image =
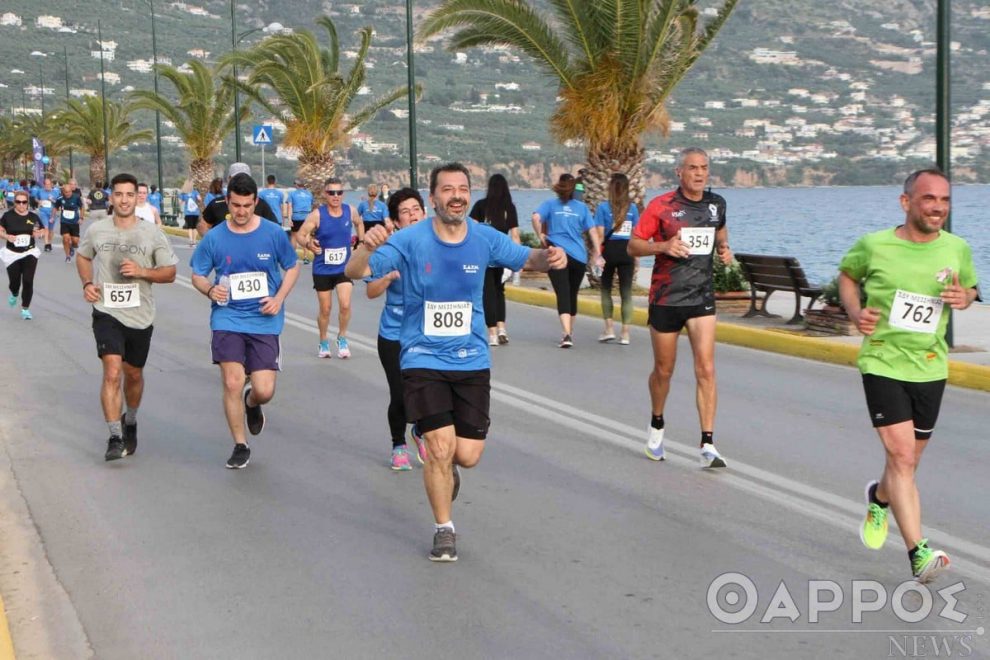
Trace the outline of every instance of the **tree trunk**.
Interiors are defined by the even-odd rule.
[[[334,155],[330,152],[323,153],[309,154],[304,153],[300,155],[297,176],[313,194],[315,199],[319,200],[323,198],[323,186],[326,179],[334,176],[336,169]]]
[[[91,154],[89,165],[90,187],[95,186],[97,182],[102,182],[105,187],[107,183],[106,160],[104,154]]]
[[[193,182],[194,187],[203,197],[208,192],[210,183],[214,177],[215,165],[213,159],[197,159],[190,162],[190,177]]]

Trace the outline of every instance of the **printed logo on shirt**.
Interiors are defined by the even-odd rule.
[[[432,264],[428,261],[425,265],[425,272],[428,274],[432,272]]]
[[[674,218],[678,218],[683,217],[687,214],[686,210],[677,210],[679,211],[675,211],[670,215]]]
[[[257,253],[257,258],[262,261],[267,261],[271,259],[271,254],[269,253]]]
[[[939,284],[944,284],[951,281],[953,272],[952,268],[948,267],[943,269],[936,274],[936,279]]]
[[[464,272],[468,274],[477,274],[479,271],[479,266],[475,264],[464,264],[462,267]]]
[[[710,214],[713,219],[716,219],[718,215],[718,209],[717,205],[713,204],[709,204],[708,206]]]

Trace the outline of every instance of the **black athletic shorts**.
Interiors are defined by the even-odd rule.
[[[299,231],[300,228],[305,221],[306,220],[292,220],[291,233],[295,233]]]
[[[200,219],[200,215],[184,215],[184,228],[188,230],[197,228],[198,223]]]
[[[931,437],[938,417],[946,380],[923,382],[907,382],[871,374],[863,374],[862,377],[868,411],[874,427],[882,427],[913,420],[916,440],[927,440]]]
[[[61,235],[68,235],[75,238],[79,238],[80,234],[80,226],[78,223],[72,224],[64,223],[60,223],[60,231]]]
[[[332,291],[337,285],[345,283],[352,284],[352,280],[342,273],[333,275],[324,275],[313,273],[314,287],[315,291]]]
[[[105,355],[120,355],[123,361],[136,368],[143,368],[146,364],[150,348],[153,331],[153,326],[143,329],[129,328],[112,316],[94,309],[92,326],[96,342],[98,356],[102,358]]]
[[[662,333],[679,332],[685,327],[687,321],[693,318],[708,316],[714,316],[716,312],[714,301],[709,304],[704,304],[692,306],[672,306],[650,305],[648,313],[649,325],[658,332]]]
[[[408,369],[402,371],[404,399],[407,420],[417,424],[420,434],[453,425],[458,437],[481,440],[485,440],[490,424],[489,412],[490,406],[490,373],[489,369],[470,371],[446,371],[426,369]]]

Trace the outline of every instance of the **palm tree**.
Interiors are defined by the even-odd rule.
[[[335,25],[329,17],[320,17],[315,22],[327,31],[329,45],[325,48],[320,46],[315,35],[307,30],[270,36],[250,50],[233,52],[223,59],[224,64],[234,64],[245,67],[249,73],[246,83],[227,79],[267,111],[284,121],[286,128],[284,146],[299,150],[299,163],[297,174],[315,194],[322,190],[323,181],[335,173],[334,150],[347,145],[349,132],[373,118],[377,112],[408,93],[405,87],[397,88],[349,115],[351,106],[365,81],[365,62],[372,38],[372,30],[368,27],[359,30],[360,46],[353,65],[345,77],[339,70],[339,42]],[[261,94],[263,87],[273,92],[278,104]]]
[[[522,50],[559,84],[560,101],[551,120],[551,131],[558,141],[577,139],[587,144],[588,176],[586,198],[592,207],[607,197],[607,182],[614,171],[629,176],[631,196],[640,204],[645,194],[642,137],[650,131],[668,132],[669,118],[665,105],[675,88],[722,27],[738,0],[725,0],[714,18],[699,26],[699,12],[694,0],[548,0],[555,22],[549,22],[526,0],[446,0],[423,21],[417,38],[421,41],[444,31],[457,29],[447,44],[450,50],[464,50],[475,46],[506,45]]]
[[[205,194],[216,170],[215,159],[225,138],[234,130],[236,121],[243,121],[250,114],[247,107],[241,108],[240,118],[234,119],[233,89],[223,81],[221,74],[224,66],[210,68],[194,58],[187,63],[188,73],[168,65],[156,65],[160,75],[174,85],[178,99],[174,101],[161,94],[146,90],[138,90],[130,93],[136,108],[158,111],[173,124],[176,133],[187,149],[190,161],[190,176],[197,190]]]
[[[90,183],[107,181],[103,102],[99,97],[89,96],[80,99],[70,99],[65,102],[64,108],[46,119],[57,127],[59,146],[64,148],[73,147],[87,154],[90,160],[89,169]],[[107,124],[106,147],[111,152],[135,142],[149,141],[154,134],[151,130],[135,128],[130,118],[133,106],[118,102],[106,100],[106,116]]]
[[[18,176],[17,168],[24,158],[26,153],[30,153],[30,140],[26,137],[20,117],[1,116],[0,121],[0,169],[3,175],[9,175]]]

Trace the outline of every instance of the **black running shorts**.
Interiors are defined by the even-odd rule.
[[[490,424],[489,412],[490,406],[490,373],[489,369],[470,371],[445,371],[425,369],[408,369],[402,371],[404,399],[407,420],[417,423],[419,432],[424,433],[453,424],[457,437],[485,440]]]
[[[150,348],[153,331],[153,326],[143,329],[129,328],[112,316],[94,309],[92,316],[92,325],[99,357],[106,355],[120,355],[123,361],[136,368],[143,368],[146,364]]]
[[[197,228],[200,217],[199,215],[184,215],[184,229],[188,230],[192,230]]]
[[[60,223],[60,232],[62,236],[67,234],[71,237],[76,238],[80,238],[80,225],[77,223]]]
[[[927,440],[931,437],[938,417],[946,380],[941,380],[926,382],[907,382],[871,374],[862,374],[867,406],[873,426],[880,427],[892,425],[913,420],[916,440]]]
[[[685,326],[688,320],[699,317],[714,316],[716,312],[714,301],[709,304],[705,304],[690,306],[672,306],[650,305],[648,312],[649,325],[659,333],[679,333]]]
[[[335,289],[338,284],[351,284],[352,280],[342,273],[333,275],[326,275],[313,273],[314,287],[315,291],[331,291]]]

